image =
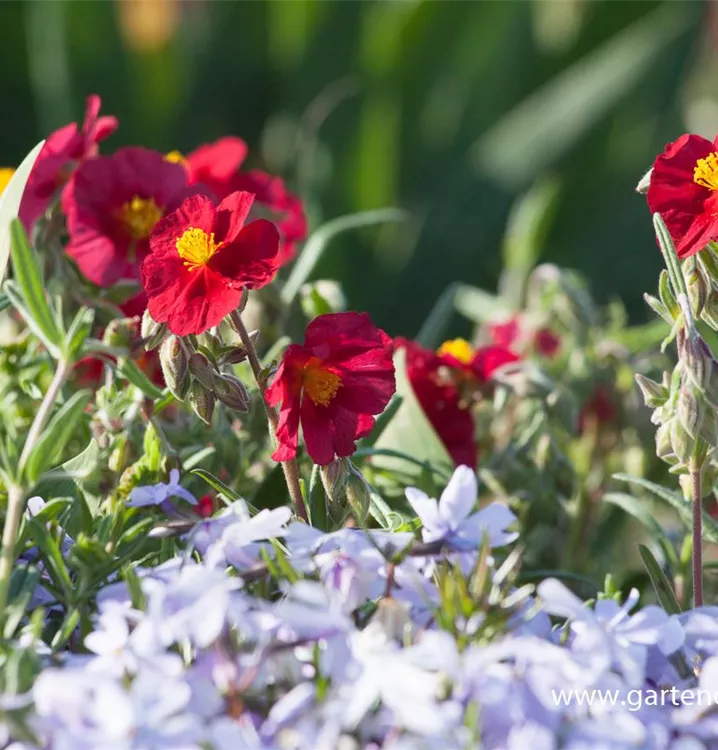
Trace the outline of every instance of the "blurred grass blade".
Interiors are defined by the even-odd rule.
[[[0,282],[3,279],[8,262],[10,251],[10,222],[17,217],[23,192],[33,166],[45,142],[41,141],[25,158],[14,174],[5,188],[0,195]]]
[[[31,483],[35,482],[62,452],[70,438],[93,394],[91,390],[85,389],[77,392],[60,408],[50,421],[28,459],[25,470],[27,477]]]
[[[133,385],[140,389],[147,397],[153,400],[157,400],[163,396],[163,390],[154,384],[140,368],[135,361],[127,358],[123,358],[118,361],[116,370],[117,374],[129,381]]]
[[[32,317],[33,321],[42,332],[44,341],[57,352],[61,344],[61,336],[47,299],[38,260],[35,253],[30,244],[24,229],[19,220],[15,219],[10,223],[11,254],[13,275],[21,293],[25,307]]]
[[[463,284],[459,284],[454,296],[455,309],[466,318],[478,324],[483,323],[491,319],[511,312],[511,307],[507,300],[503,299],[478,288]]]
[[[294,300],[302,286],[308,280],[331,240],[337,235],[348,230],[389,222],[399,222],[408,219],[408,213],[400,209],[391,208],[348,215],[329,221],[312,234],[308,240],[281,291],[281,299],[287,305],[291,304]]]
[[[477,171],[490,177],[509,189],[526,186],[557,160],[564,156],[603,118],[653,72],[654,64],[667,54],[668,45],[688,30],[701,11],[697,3],[664,3],[648,15],[630,25],[527,97],[476,142],[471,155]]]
[[[547,178],[536,183],[514,206],[509,216],[502,252],[504,265],[499,288],[501,296],[509,300],[513,307],[519,309],[523,307],[526,280],[540,258],[551,222],[555,214],[560,194],[560,182],[554,178]]]
[[[669,581],[661,567],[649,549],[646,546],[638,544],[639,553],[655,590],[658,599],[661,605],[668,614],[680,614],[682,610]]]

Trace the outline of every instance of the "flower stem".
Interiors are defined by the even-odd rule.
[[[702,551],[702,493],[701,468],[693,458],[689,465],[693,511],[692,538],[692,562],[694,606],[698,607],[703,605],[703,574]]]
[[[14,483],[8,489],[8,503],[0,551],[0,616],[6,607],[12,570],[15,560],[15,548],[25,506],[25,492],[22,486]],[[54,376],[33,421],[25,441],[18,465],[18,476],[21,480],[23,468],[42,434],[52,409],[69,371],[69,363],[63,359],[59,359]]]
[[[266,397],[266,389],[262,373],[262,367],[253,343],[238,311],[234,311],[230,315],[233,326],[239,335],[243,346],[247,353],[247,357],[260,393],[268,419],[273,440],[277,440],[278,416],[273,407],[268,404]],[[308,523],[309,521],[299,482],[298,468],[295,459],[281,462],[290,497],[298,517]]]

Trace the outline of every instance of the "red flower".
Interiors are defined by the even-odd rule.
[[[166,322],[170,330],[177,335],[199,334],[220,323],[223,318],[239,306],[244,288],[260,288],[271,282],[277,270],[278,236],[276,227],[262,218],[245,225],[254,197],[246,192],[236,192],[227,197],[217,206],[206,196],[194,195],[186,199],[178,209],[168,215],[157,224],[150,238],[151,254],[146,257],[141,267],[142,283],[148,298],[148,308],[155,322]]]
[[[478,447],[476,442],[474,421],[470,410],[463,400],[456,384],[442,375],[442,371],[446,366],[446,360],[430,350],[424,348],[413,342],[399,338],[396,345],[405,349],[406,353],[407,374],[415,395],[428,419],[456,465],[465,465],[475,468],[477,463]]]
[[[589,424],[594,424],[600,427],[601,425],[608,424],[616,420],[618,416],[618,409],[611,392],[605,384],[599,383],[595,388],[590,397],[585,403],[579,415],[579,434],[583,433]]]
[[[503,322],[496,322],[488,324],[488,329],[491,340],[494,344],[508,348],[514,346],[520,337],[521,329],[518,316],[515,316]]]
[[[318,465],[327,465],[336,457],[350,456],[355,451],[355,441],[369,433],[375,422],[374,416],[383,412],[395,390],[395,382],[391,339],[381,330],[374,326],[366,313],[345,312],[318,316],[307,326],[304,345],[292,345],[288,347],[266,396],[270,405],[281,404],[277,437],[280,444],[272,457],[278,461],[288,460],[296,456],[300,423],[309,455]]]
[[[440,364],[454,369],[464,375],[475,379],[480,383],[486,383],[491,379],[495,371],[503,366],[520,360],[519,356],[504,346],[488,346],[475,349],[464,339],[460,338],[444,342],[437,352]]]
[[[534,339],[534,343],[539,353],[547,358],[553,358],[559,351],[561,344],[560,338],[553,333],[549,328],[542,328],[536,332]]]
[[[116,130],[118,123],[115,117],[107,116],[99,117],[101,102],[99,95],[92,95],[87,98],[84,122],[81,131],[75,122],[57,130],[48,136],[30,174],[22,199],[19,212],[20,219],[28,230],[46,210],[52,198],[67,181],[74,168],[86,159],[93,157],[98,153],[98,143],[106,138]]]
[[[70,240],[66,251],[77,263],[82,273],[96,285],[107,287],[124,278],[139,279],[139,264],[149,252],[149,235],[166,210],[176,205],[188,181],[184,168],[165,160],[161,154],[142,148],[131,147],[119,150],[112,156],[99,157],[85,162],[74,174],[63,193],[62,206],[66,215]]]
[[[246,157],[248,149],[244,141],[235,137],[224,137],[211,144],[201,146],[186,157],[174,151],[166,157],[183,164],[188,172],[190,184],[204,184],[211,190],[219,201],[236,191],[246,191],[256,195],[252,218],[267,218],[277,225],[280,235],[280,265],[286,263],[296,255],[297,245],[305,239],[307,234],[307,225],[302,202],[298,197],[288,191],[282,178],[257,170],[242,172],[238,171]]]
[[[686,134],[667,146],[663,153],[655,159],[647,195],[648,204],[652,213],[660,213],[674,241],[678,257],[684,259],[701,251],[709,242],[718,240],[718,138],[713,143],[699,136]]]
[[[202,518],[208,518],[212,516],[214,512],[214,500],[211,494],[204,494],[199,500],[197,505],[193,507],[195,513]]]

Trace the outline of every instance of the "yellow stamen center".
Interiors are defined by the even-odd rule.
[[[215,243],[215,237],[214,233],[207,234],[204,230],[193,227],[189,227],[176,242],[176,247],[179,255],[183,260],[186,267],[191,271],[207,264],[212,257],[220,248],[224,244],[223,242]]]
[[[182,166],[187,167],[187,161],[184,155],[178,150],[173,150],[164,155],[164,159],[169,162],[181,164]]]
[[[697,161],[694,170],[694,182],[713,191],[718,189],[718,152],[711,152],[708,156]]]
[[[15,170],[11,168],[0,168],[0,195],[4,191],[13,175]]]
[[[151,234],[152,230],[163,214],[163,209],[157,205],[153,198],[145,198],[135,195],[131,200],[123,204],[118,213],[118,217],[134,240],[145,239]]]
[[[306,393],[315,405],[322,406],[327,406],[342,386],[342,382],[340,376],[336,373],[322,366],[321,360],[315,357],[310,359],[305,368],[302,377],[303,386]]]
[[[474,355],[474,349],[465,339],[457,338],[443,343],[437,351],[438,356],[449,355],[460,362],[466,364],[470,364]]]

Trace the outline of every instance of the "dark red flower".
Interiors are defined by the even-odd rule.
[[[559,351],[561,344],[561,339],[548,328],[540,328],[535,334],[534,339],[534,343],[538,352],[543,356],[547,358],[553,358]]]
[[[234,137],[224,137],[210,144],[203,145],[185,157],[177,152],[168,153],[167,158],[183,164],[188,172],[190,184],[205,184],[214,194],[219,201],[236,191],[246,191],[254,194],[255,200],[251,218],[267,218],[277,226],[280,234],[280,264],[286,263],[296,255],[297,245],[306,239],[307,225],[302,201],[289,191],[281,178],[259,170],[239,172],[247,154],[247,146],[241,139]]]
[[[605,384],[599,383],[595,388],[588,400],[585,402],[579,416],[579,433],[583,433],[590,424],[594,424],[597,426],[608,424],[616,420],[618,416],[618,408],[611,392]]]
[[[206,494],[200,497],[197,505],[193,507],[194,512],[202,518],[208,518],[212,516],[214,512],[214,500],[211,494]]]
[[[51,200],[65,184],[75,168],[85,160],[95,156],[98,151],[98,144],[114,132],[118,125],[117,118],[110,116],[99,117],[101,102],[99,95],[92,95],[87,98],[84,122],[81,130],[75,122],[57,130],[48,136],[30,174],[20,205],[19,216],[28,231],[34,223],[46,210]]]
[[[273,381],[266,394],[269,404],[273,406],[281,403],[277,436],[280,445],[273,455],[274,460],[283,461],[293,458],[297,451],[300,423],[309,456],[319,465],[327,465],[336,457],[350,456],[354,452],[356,440],[369,433],[375,422],[374,416],[384,411],[395,390],[395,382],[391,339],[381,330],[374,326],[366,313],[345,312],[318,316],[307,326],[304,345],[292,345],[287,348]]]
[[[159,222],[152,233],[150,241],[151,251],[141,266],[142,283],[148,298],[148,309],[154,321],[165,323],[175,335],[199,334],[220,323],[223,318],[239,306],[244,288],[260,288],[271,282],[277,270],[279,237],[276,228],[268,221],[261,219],[245,224],[253,202],[253,196],[245,192],[236,192],[224,199],[218,206],[206,196],[194,195],[184,200],[181,206]]]
[[[718,138],[713,142],[696,135],[684,134],[674,142],[667,145],[663,153],[654,162],[647,198],[650,211],[661,215],[671,235],[679,258],[684,259],[701,251],[709,242],[718,240]]]
[[[67,218],[67,224],[70,237],[67,252],[76,262],[81,272],[91,281],[100,286],[107,287],[124,278],[139,279],[139,265],[149,251],[149,236],[157,222],[178,203],[187,184],[187,174],[181,166],[167,162],[161,154],[144,148],[131,147],[121,149],[111,156],[104,156],[86,161],[73,175],[62,195],[62,206]]]
[[[475,437],[475,427],[473,417],[467,404],[463,401],[459,389],[454,381],[446,378],[443,372],[447,362],[434,352],[406,339],[398,338],[395,345],[404,349],[406,353],[407,374],[414,393],[426,416],[456,465],[465,465],[475,468],[477,463],[478,449]]]

